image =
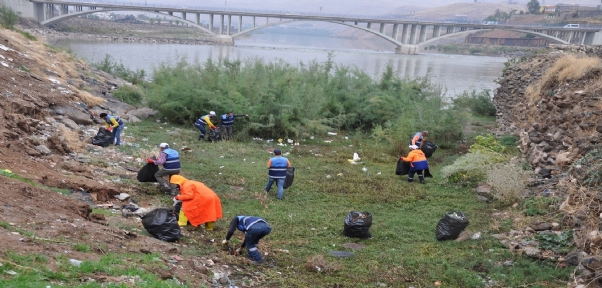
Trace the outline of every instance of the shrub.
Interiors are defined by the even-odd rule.
[[[146,76],[146,72],[142,69],[134,71],[125,67],[122,63],[117,64],[117,62],[108,54],[106,54],[102,61],[95,63],[91,64],[100,70],[101,70],[115,76],[123,79],[135,85],[143,84]]]
[[[18,14],[11,8],[3,3],[0,3],[0,24],[4,27],[10,29],[14,29],[14,26],[19,18]]]
[[[507,161],[504,156],[498,153],[490,151],[476,151],[467,154],[455,160],[453,164],[442,168],[441,172],[444,178],[447,182],[466,186],[473,186],[480,182],[485,180],[487,176],[487,171],[491,165]]]
[[[572,175],[581,180],[583,184],[591,186],[599,186],[602,182],[602,148],[596,147],[581,158],[573,163],[569,171]]]
[[[556,198],[548,197],[532,197],[525,199],[522,205],[525,209],[525,214],[528,216],[547,215],[550,211],[550,205],[558,201]]]
[[[115,98],[122,102],[124,102],[134,106],[140,106],[144,97],[142,91],[135,86],[125,85],[119,88],[112,93]]]
[[[483,151],[491,151],[499,153],[502,153],[506,151],[506,147],[500,144],[495,137],[491,134],[490,134],[486,136],[479,136],[475,137],[475,143],[471,145],[470,150],[470,152]]]
[[[453,107],[458,110],[468,109],[471,112],[476,115],[487,116],[495,116],[496,112],[496,108],[494,104],[490,95],[490,90],[486,89],[479,92],[475,90],[470,91],[466,91],[456,97],[457,98],[452,99]]]
[[[521,200],[527,186],[527,182],[530,176],[534,173],[530,171],[525,171],[519,166],[509,163],[504,164],[496,164],[487,168],[487,184],[493,188],[492,190],[494,198],[503,202],[513,203]]]

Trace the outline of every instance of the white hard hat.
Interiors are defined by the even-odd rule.
[[[168,143],[162,143],[158,146],[161,148],[168,148],[169,147]]]
[[[419,149],[420,148],[416,145],[409,145],[409,148],[413,150]]]
[[[211,116],[215,116],[217,114],[213,111],[209,111],[211,112],[209,113]]]

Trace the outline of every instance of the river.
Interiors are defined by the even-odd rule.
[[[391,65],[398,76],[412,78],[428,76],[431,80],[444,86],[447,90],[447,96],[452,97],[466,90],[475,89],[479,90],[486,89],[494,90],[497,86],[495,80],[501,76],[506,58],[498,57],[438,54],[429,54],[409,55],[395,54],[391,51],[381,51],[362,49],[349,49],[354,46],[353,40],[319,36],[271,34],[260,33],[244,39],[236,40],[236,46],[185,45],[171,44],[121,43],[67,38],[49,39],[49,44],[68,48],[78,56],[90,63],[99,62],[108,54],[131,70],[143,69],[150,75],[155,67],[162,63],[173,63],[181,56],[192,62],[202,63],[208,59],[227,58],[231,60],[242,60],[258,58],[268,62],[281,60],[294,65],[311,61],[325,62],[330,52],[333,56],[333,62],[337,64],[360,69],[375,79],[379,79],[387,65]]]

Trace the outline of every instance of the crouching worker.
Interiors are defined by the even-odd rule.
[[[240,254],[241,249],[247,247],[248,254],[247,257],[251,260],[253,264],[262,264],[263,260],[261,254],[258,250],[257,246],[260,240],[271,232],[271,228],[267,222],[267,221],[262,218],[254,216],[246,216],[240,215],[233,218],[230,224],[230,227],[225,238],[222,242],[223,246],[227,245],[235,230],[237,229],[245,233],[245,238],[239,249],[236,249],[237,254]]]
[[[177,184],[180,191],[180,195],[174,197],[174,200],[182,201],[182,210],[189,223],[195,227],[205,223],[205,228],[210,231],[213,230],[214,222],[222,217],[222,209],[219,197],[208,187],[204,183],[187,179],[179,175],[173,175],[170,180],[170,184]]]
[[[417,173],[421,184],[425,184],[424,176],[424,171],[429,169],[427,160],[425,155],[423,151],[419,149],[418,145],[410,145],[409,147],[411,150],[407,157],[400,157],[402,161],[410,162],[410,169],[408,175],[408,182],[413,182],[414,174]]]
[[[172,196],[175,196],[177,192],[177,187],[174,185],[169,186],[165,180],[163,176],[170,176],[175,175],[180,173],[181,166],[180,162],[179,153],[175,150],[171,149],[167,143],[161,143],[159,147],[161,151],[158,159],[153,159],[151,158],[147,159],[147,162],[152,164],[159,165],[163,165],[163,169],[161,169],[154,174],[156,180],[160,183],[160,187],[164,192],[168,193]]]

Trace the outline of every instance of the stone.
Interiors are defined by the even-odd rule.
[[[490,200],[486,197],[482,196],[478,196],[477,199],[478,200],[484,202],[489,203],[492,201]]]
[[[73,130],[79,130],[80,127],[74,121],[69,118],[60,119],[62,120],[60,121],[67,127]]]
[[[72,120],[76,123],[82,125],[91,125],[94,123],[90,114],[87,113],[78,108],[70,106],[57,106],[52,108],[58,115],[62,115]]]
[[[598,270],[602,269],[602,256],[591,256],[593,257],[588,257],[583,259],[581,262],[582,265],[587,269],[593,272],[597,270]]]
[[[565,262],[566,264],[571,266],[575,266],[579,265],[579,264],[583,258],[587,256],[587,253],[583,252],[579,252],[575,251],[576,252],[571,252],[567,254],[565,258]]]
[[[523,250],[523,251],[528,257],[537,258],[541,258],[541,252],[538,248],[530,247],[525,247]]]
[[[133,110],[128,111],[127,114],[129,117],[134,116],[141,119],[145,119],[151,116],[157,115],[158,111],[147,107],[142,107],[144,108],[140,108]]]
[[[536,231],[542,231],[551,230],[553,227],[553,225],[549,223],[543,222],[545,223],[539,223],[532,225],[532,227],[531,228]]]
[[[43,155],[48,155],[52,153],[50,149],[44,145],[37,145],[39,146],[35,146],[36,151],[37,151]]]

